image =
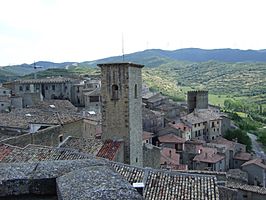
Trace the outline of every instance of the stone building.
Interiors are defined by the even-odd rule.
[[[3,112],[9,112],[10,110],[11,103],[10,94],[11,93],[10,89],[2,87],[1,85],[0,88],[0,113]]]
[[[123,140],[125,145],[125,163],[129,163],[136,166],[143,166],[142,133],[142,99],[141,95],[142,87],[142,82],[141,69],[144,65],[140,65],[131,63],[110,63],[108,64],[97,64],[101,69],[101,80],[102,88],[101,86],[102,102],[102,139],[105,140],[111,139],[112,140]]]
[[[59,99],[66,99],[71,100],[71,90],[72,86],[75,81],[75,80],[68,78],[58,77],[53,78],[33,79],[23,80],[19,80],[15,81],[11,84],[7,83],[12,91],[12,95],[16,96],[20,96],[22,97],[23,107],[34,105],[36,102],[44,100]]]
[[[196,109],[191,113],[185,116],[181,117],[181,121],[185,124],[189,126],[191,129],[191,138],[196,138],[202,140],[210,141],[222,135],[221,130],[222,119],[219,113],[206,109],[198,110]]]
[[[188,109],[188,113],[190,113],[194,111],[194,109],[208,109],[208,91],[188,91],[187,96]]]
[[[252,185],[263,187],[265,188],[266,186],[266,161],[258,158],[245,162],[246,163],[242,164],[242,170],[248,173],[248,183]]]

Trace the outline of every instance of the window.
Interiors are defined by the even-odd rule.
[[[19,90],[22,91],[23,91],[23,87],[21,86],[19,86]]]
[[[26,85],[26,91],[29,91],[30,90],[30,86],[28,85]]]
[[[200,126],[200,123],[198,123],[198,126]]]
[[[214,122],[212,122],[212,127],[214,127]]]
[[[59,135],[59,142],[61,143],[63,140],[63,135]]]
[[[137,91],[138,93],[137,88],[137,84],[135,84],[134,91],[134,96],[136,100],[138,98]]]
[[[1,104],[2,108],[4,105],[5,104]]]
[[[55,91],[55,85],[52,85],[52,90]]]
[[[219,124],[219,121],[217,121],[217,124]]]
[[[99,96],[89,96],[89,101],[92,102],[99,102]]]
[[[136,164],[138,162],[138,158],[136,158]]]
[[[118,100],[118,85],[114,84],[113,86],[112,84],[112,100]]]
[[[3,94],[6,94],[6,91],[3,91]]]
[[[45,89],[48,90],[48,86],[46,86]]]

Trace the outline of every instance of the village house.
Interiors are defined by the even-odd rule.
[[[257,158],[248,161],[241,165],[243,171],[247,172],[248,174],[248,183],[252,185],[263,187],[265,188],[266,186],[266,164],[265,160],[264,160]]]
[[[193,169],[197,170],[201,170],[220,171],[225,171],[225,156],[218,153],[216,148],[203,147],[199,149],[198,155],[195,156],[193,160]]]
[[[191,138],[196,138],[202,140],[209,141],[213,140],[218,137],[221,136],[221,121],[222,119],[219,113],[213,112],[210,110],[203,109],[205,110],[195,110],[191,113],[185,116],[181,117],[181,122],[182,122],[191,128]]]

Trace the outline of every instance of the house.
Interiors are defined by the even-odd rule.
[[[186,140],[186,141],[191,139],[191,128],[185,124],[181,122],[177,123],[175,122],[172,122],[168,123],[169,126],[180,131],[180,137],[181,137]]]
[[[182,122],[191,128],[191,138],[196,138],[202,140],[210,141],[213,140],[218,137],[221,136],[221,121],[222,119],[219,113],[206,109],[198,110],[196,109],[191,113],[182,117],[181,118],[181,122]]]
[[[171,148],[176,150],[176,152],[180,152],[184,151],[184,147],[185,139],[184,139],[173,134],[165,134],[167,135],[160,136],[158,137],[159,145],[162,147],[166,147]]]
[[[248,161],[241,165],[243,171],[247,172],[248,174],[248,183],[252,185],[264,187],[265,189],[266,185],[266,164],[265,160],[264,160],[257,158]]]
[[[237,153],[246,152],[246,145],[241,144],[235,141],[230,141],[222,137],[215,138],[217,139],[211,141],[208,145],[217,148],[218,152],[224,154],[226,158],[226,167],[227,171],[229,169],[238,168],[239,166],[237,156],[235,161],[234,158]],[[241,155],[241,156],[242,157],[244,154]],[[247,156],[246,154],[245,156]]]
[[[195,156],[193,160],[193,169],[198,170],[202,170],[219,171],[225,171],[225,156],[217,153],[217,149],[216,148],[202,147],[199,151],[198,155]]]

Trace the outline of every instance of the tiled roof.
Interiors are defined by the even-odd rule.
[[[70,82],[72,79],[73,81],[73,79],[62,77],[53,77],[55,78],[51,78],[35,79],[19,80],[15,81],[15,83],[24,84],[31,84],[46,83],[63,83]]]
[[[102,140],[98,139],[87,139],[81,138],[69,137],[59,146],[62,148],[75,149],[81,152],[96,155],[96,156],[112,160],[114,159],[122,144],[122,142],[118,141],[106,140],[108,141],[103,142]]]
[[[190,130],[191,128],[183,123],[182,122],[173,124],[174,123],[169,122],[171,123],[167,123],[170,124],[168,125],[176,129],[178,129],[184,131]]]
[[[79,151],[80,152],[96,155],[102,147],[104,143],[101,141],[103,140],[95,139],[90,138],[92,139],[79,138],[73,137],[69,137],[59,146],[62,148],[66,148],[75,149]]]
[[[247,161],[251,159],[252,157],[253,156],[249,153],[245,152],[240,152],[236,154],[235,153],[234,159]]]
[[[140,168],[119,163],[112,162],[110,163],[114,170],[127,180],[131,184],[138,182],[141,182],[145,184],[143,197],[148,200],[171,199],[181,199],[179,200],[188,199],[211,199],[215,200],[219,199],[219,195],[215,176],[199,175],[189,173],[171,172],[163,170],[157,170],[149,168]],[[24,148],[16,148],[3,159],[2,162],[31,162],[49,160],[61,160],[84,159],[92,158],[92,156],[65,149],[53,148],[33,145],[29,145]]]
[[[263,163],[262,159],[256,158],[257,159],[253,159],[248,161],[241,165],[242,167],[253,164],[265,169],[266,169],[266,165]]]
[[[4,144],[0,144],[0,162],[7,156],[12,152],[15,147],[13,147],[9,145]]]
[[[264,187],[255,186],[241,183],[238,183],[229,181],[225,184],[227,185],[225,186],[230,188],[243,190],[249,192],[257,193],[259,194],[266,195],[266,188]]]
[[[122,143],[123,142],[117,141],[108,140],[104,142],[104,144],[97,154],[96,156],[104,158],[111,160],[114,160],[116,155],[120,148],[122,144]]]
[[[175,172],[170,172],[162,170],[157,170],[146,168],[146,169],[115,163],[112,164],[114,169],[124,177],[128,181],[132,184],[136,182],[143,182],[145,186],[143,195],[145,199],[150,200],[173,199],[183,200],[186,199],[188,200],[193,199],[197,200],[206,199],[219,199],[218,189],[216,185],[216,177],[212,176],[205,175],[201,175],[187,174]]]
[[[7,127],[12,127],[17,128],[28,129],[29,125],[29,124],[33,123],[44,124],[58,125],[59,124],[65,124],[76,121],[80,120],[83,118],[78,113],[70,112],[59,112],[46,109],[28,108],[25,108],[21,109],[16,109],[12,111],[9,113],[4,113],[0,115],[0,126]]]
[[[49,160],[68,160],[83,159],[90,158],[93,156],[86,154],[84,154],[76,152],[76,151],[50,147],[33,145],[28,145],[24,148],[21,148],[17,147],[13,148],[13,150],[7,154],[2,158],[1,162],[7,163],[16,162],[31,162]]]
[[[185,143],[186,140],[185,139],[172,134],[168,134],[158,137],[159,141],[162,143]]]
[[[236,144],[236,142],[230,141],[222,137],[220,137],[216,138],[217,139],[211,141],[211,143],[220,144],[225,145],[227,149],[234,149],[234,148]]]
[[[44,101],[40,101],[36,102],[36,103],[32,108],[42,109],[54,111],[61,112],[76,112],[77,110],[77,108],[68,100],[46,100]]]
[[[194,161],[196,161],[208,163],[216,163],[221,160],[225,158],[223,155],[217,154],[217,149],[215,148],[202,147],[201,149],[201,153],[195,156],[193,160]]]
[[[185,116],[181,117],[181,119],[183,122],[187,122],[191,124],[206,122],[207,121],[218,120],[222,119],[220,113],[214,112],[210,110],[205,109],[203,110],[198,110],[191,113]]]

